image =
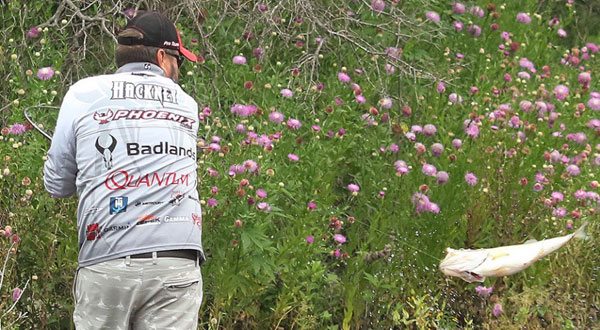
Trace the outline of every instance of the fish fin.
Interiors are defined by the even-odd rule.
[[[578,239],[582,239],[584,240],[588,239],[588,235],[586,234],[585,229],[587,226],[589,222],[586,221],[582,226],[573,233],[573,237]]]
[[[529,244],[539,242],[535,239],[530,239],[526,241],[522,244]]]

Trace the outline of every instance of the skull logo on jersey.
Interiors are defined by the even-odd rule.
[[[112,162],[113,158],[112,154],[117,145],[117,141],[114,136],[106,133],[102,133],[96,140],[95,146],[98,151],[102,156],[103,162],[106,170],[110,170],[113,166]]]

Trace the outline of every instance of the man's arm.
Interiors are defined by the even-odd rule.
[[[79,102],[75,98],[70,90],[65,96],[61,106],[54,134],[53,135],[51,145],[47,155],[47,159],[44,165],[44,184],[46,189],[52,197],[59,198],[71,196],[76,192],[76,177],[77,173],[76,154],[76,145],[74,127],[74,119],[79,112],[77,108]]]

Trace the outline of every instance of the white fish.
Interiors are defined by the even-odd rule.
[[[532,240],[519,245],[504,246],[495,248],[471,250],[472,249],[464,249],[456,250],[451,248],[447,248],[447,254],[440,264],[439,268],[445,275],[459,277],[468,282],[483,282],[486,277],[494,277],[511,275],[523,270],[531,265],[538,260],[565,245],[573,238],[586,239],[585,227],[589,224],[586,221],[578,230],[571,234],[559,237],[538,241]]]

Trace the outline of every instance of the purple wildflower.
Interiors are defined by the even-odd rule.
[[[209,198],[207,201],[207,205],[210,207],[216,207],[218,205],[218,201],[214,198]]]
[[[291,98],[293,96],[293,92],[289,89],[285,88],[287,89],[282,89],[280,93],[283,97],[287,98]]]
[[[284,120],[285,116],[281,113],[276,111],[274,111],[269,114],[269,120],[272,122],[277,124],[281,124]]]
[[[299,129],[302,125],[300,121],[298,119],[290,118],[289,120],[288,118],[287,124],[288,128],[295,130]]]
[[[517,14],[516,18],[517,22],[525,24],[530,24],[531,22],[531,17],[527,14],[523,12],[521,12]]]
[[[42,80],[48,80],[52,78],[55,72],[51,67],[42,67],[44,68],[40,68],[37,73],[37,77]]]
[[[477,184],[478,180],[478,179],[475,175],[475,174],[471,172],[467,172],[465,176],[465,180],[467,184],[471,186],[475,186]]]
[[[9,127],[9,134],[18,135],[20,135],[26,132],[27,131],[27,127],[24,125],[19,123],[15,123]]]
[[[21,297],[23,290],[17,287],[13,289],[12,294],[12,298],[13,302],[14,302],[18,301]]]
[[[503,313],[503,309],[501,304],[500,303],[496,303],[493,307],[492,313],[494,317],[498,317]]]
[[[295,154],[291,153],[289,154],[288,155],[288,159],[293,162],[296,162],[300,160],[299,156]]]
[[[309,244],[313,244],[314,242],[314,236],[312,235],[308,235],[305,239],[306,243]]]
[[[486,298],[490,296],[493,291],[493,287],[489,287],[481,286],[482,285],[475,287],[475,290],[479,296]]]
[[[351,80],[350,76],[344,72],[339,72],[338,74],[338,78],[340,82],[345,83],[349,83]]]
[[[434,165],[428,164],[424,164],[422,167],[422,173],[428,176],[436,176],[437,172],[437,170]]]
[[[440,16],[437,12],[431,11],[427,11],[425,15],[426,18],[431,21],[437,24],[440,22]]]
[[[447,172],[443,171],[438,171],[436,177],[436,182],[441,185],[447,183],[448,179],[449,181],[449,176]]]
[[[335,234],[333,238],[335,239],[333,240],[339,244],[342,244],[346,242],[346,237],[344,235],[340,234]]]
[[[353,194],[357,194],[359,192],[360,188],[357,184],[351,183],[352,184],[348,184],[347,187],[348,191],[349,191]]]
[[[232,60],[233,64],[240,65],[244,65],[248,62],[247,61],[245,57],[241,55],[236,55],[238,56],[234,56]]]
[[[32,39],[40,37],[39,36],[40,31],[37,26],[34,26],[30,28],[26,34],[27,37]]]

